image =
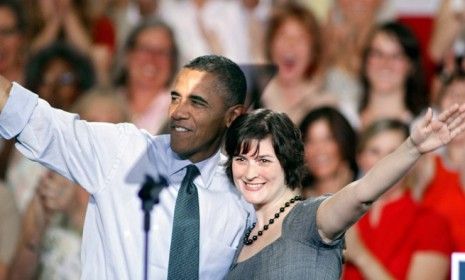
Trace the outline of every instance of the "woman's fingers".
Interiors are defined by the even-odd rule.
[[[427,110],[427,111],[423,118],[421,119],[420,124],[420,128],[424,128],[428,126],[432,119],[433,115],[433,113],[431,108],[430,106]]]
[[[453,119],[454,114],[459,111],[459,107],[458,104],[454,104],[447,109],[440,113],[437,119],[441,122],[447,123],[449,119],[450,120]]]
[[[465,122],[463,122],[461,123],[450,132],[452,138],[456,137],[456,136],[464,131],[465,131]]]

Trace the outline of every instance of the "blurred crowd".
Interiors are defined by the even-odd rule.
[[[465,102],[465,0],[436,0],[437,6],[429,17],[429,27],[419,28],[415,20],[402,18],[395,8],[393,0],[334,0],[309,1],[273,0],[0,0],[0,74],[27,87],[54,106],[80,115],[81,119],[94,122],[131,122],[153,134],[167,132],[167,110],[171,99],[169,90],[179,66],[200,55],[221,54],[237,62],[246,74],[248,83],[247,105],[252,109],[263,107],[287,113],[301,131],[305,146],[305,159],[308,173],[303,183],[302,194],[307,197],[335,192],[369,170],[375,162],[401,144],[411,126],[429,106],[438,111],[452,104]],[[450,254],[465,248],[465,135],[456,138],[441,151],[425,157],[347,233],[343,279],[419,279],[418,275],[427,275],[432,279],[447,279],[450,274]],[[14,142],[0,139],[0,279],[80,279],[80,245],[86,207],[93,200],[81,187],[20,155],[14,148]]]

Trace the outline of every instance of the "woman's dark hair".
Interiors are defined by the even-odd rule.
[[[265,52],[268,60],[271,60],[271,45],[276,36],[279,29],[287,20],[292,19],[300,23],[309,35],[311,40],[310,53],[310,57],[312,61],[305,71],[306,78],[308,78],[316,71],[320,64],[321,50],[321,35],[317,19],[311,11],[302,5],[291,2],[289,3],[283,4],[276,7],[269,21],[267,30],[265,36]]]
[[[68,44],[60,42],[56,42],[38,52],[29,59],[25,68],[26,69],[25,76],[25,83],[26,87],[37,93],[39,87],[43,81],[44,70],[52,59],[60,58],[69,63],[77,77],[76,83],[79,91],[83,92],[89,89],[94,85],[95,77],[93,66],[89,58],[78,51]]]
[[[270,136],[273,145],[274,151],[284,171],[286,183],[291,190],[301,186],[301,182],[304,172],[304,148],[300,133],[286,114],[274,112],[268,109],[259,109],[247,114],[241,115],[233,121],[226,133],[225,142],[225,147],[228,158],[226,165],[226,172],[231,181],[233,181],[232,172],[232,165],[233,157],[242,154],[248,153],[251,148],[251,142],[254,140],[262,140]],[[254,153],[258,153],[259,145],[256,152]]]
[[[404,102],[409,111],[415,116],[422,112],[428,104],[428,99],[425,75],[421,59],[421,49],[418,41],[413,32],[406,26],[400,23],[394,22],[388,22],[377,27],[371,34],[363,54],[362,59],[361,79],[363,88],[361,101],[359,111],[363,111],[367,106],[369,102],[371,87],[366,72],[367,62],[371,49],[371,44],[376,34],[383,33],[395,38],[400,45],[404,54],[410,63],[411,67],[409,74],[405,82],[404,89],[405,91]]]
[[[354,177],[355,178],[358,172],[358,167],[356,161],[356,154],[355,154],[357,139],[357,134],[349,122],[337,109],[327,106],[323,106],[312,110],[304,117],[299,126],[300,131],[304,142],[306,142],[308,138],[308,130],[314,123],[320,120],[326,121],[334,138],[340,152],[342,159],[347,161]],[[314,176],[308,169],[302,186],[312,186],[315,180]]]

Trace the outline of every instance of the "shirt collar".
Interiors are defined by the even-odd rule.
[[[200,162],[195,163],[195,165],[199,170],[201,179],[203,183],[200,187],[207,189],[212,185],[210,184],[216,172],[216,168],[222,163],[220,150],[219,150],[210,157]],[[175,176],[180,172],[185,172],[183,171],[188,165],[193,164],[190,160],[186,160],[180,159],[178,155],[173,151],[171,149],[171,153],[173,153],[173,158],[172,156],[173,161],[169,168],[169,176]]]

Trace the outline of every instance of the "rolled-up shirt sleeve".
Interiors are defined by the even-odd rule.
[[[90,193],[95,193],[107,185],[112,172],[115,172],[115,165],[124,150],[124,146],[129,144],[129,137],[140,136],[137,129],[133,126],[128,124],[90,123],[79,119],[78,115],[53,108],[45,101],[39,98],[34,93],[14,83],[10,96],[4,109],[0,115],[0,124],[1,136],[7,138],[16,137],[16,148],[29,159],[36,161],[81,185]]]

